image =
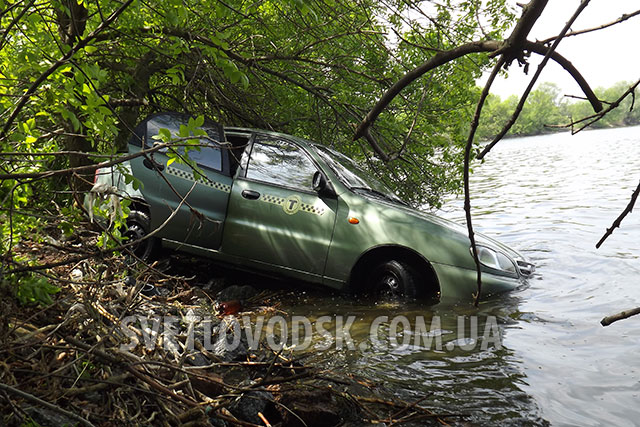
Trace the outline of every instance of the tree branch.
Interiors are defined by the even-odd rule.
[[[47,408],[63,415],[69,418],[74,420],[82,425],[89,427],[95,427],[92,423],[85,419],[75,414],[65,410],[57,406],[43,400],[33,395],[8,385],[0,383],[0,389],[10,393],[18,396],[31,402]]]
[[[509,131],[515,123],[521,112],[527,99],[542,71],[545,67],[552,54],[571,26],[590,1],[591,0],[582,0],[581,4],[577,8],[573,15],[562,30],[543,58],[529,84],[522,96],[515,110],[510,119],[499,134],[494,138],[492,142],[485,146],[481,153],[478,154],[477,159],[483,159],[486,155]]]
[[[47,78],[68,61],[77,52],[85,47],[99,34],[118,18],[117,17],[135,0],[128,0],[123,4],[104,21],[90,34],[85,38],[81,40],[75,45],[65,54],[36,79],[19,100],[16,106],[10,116],[7,120],[0,134],[0,139],[5,137],[15,120],[30,98],[40,86],[45,82]]]
[[[551,58],[565,69],[574,79],[581,89],[592,106],[595,112],[600,112],[603,108],[601,101],[597,97],[587,82],[577,68],[567,59],[556,51],[551,51]],[[550,48],[539,42],[534,42],[526,41],[524,45],[526,49],[541,55],[548,55]]]
[[[465,147],[463,176],[464,182],[464,207],[469,238],[472,250],[472,253],[476,267],[477,281],[477,291],[474,298],[474,305],[478,307],[482,289],[481,272],[481,268],[475,239],[475,235],[472,223],[470,196],[470,155],[483,107],[488,96],[492,85],[500,70],[507,60],[503,55],[495,65],[490,76],[485,85],[478,101]]]
[[[367,130],[380,114],[403,89],[417,79],[429,71],[463,56],[473,53],[482,52],[490,52],[499,48],[501,42],[493,41],[477,41],[462,45],[456,48],[438,53],[422,64],[414,69],[408,72],[390,88],[386,91],[380,99],[365,117],[356,129],[353,140],[356,140],[366,135]]]
[[[505,62],[508,66],[515,58],[522,59],[522,47],[528,36],[533,26],[537,21],[547,4],[549,0],[533,0],[523,6],[522,14],[511,34],[498,50],[490,55],[493,57],[503,54],[506,58]]]
[[[607,114],[614,109],[619,107],[622,101],[628,96],[635,97],[635,92],[636,88],[640,85],[640,80],[638,80],[623,93],[618,99],[613,102],[609,104],[607,108],[595,114],[570,123],[562,127],[572,127],[572,136],[579,132],[583,130],[589,126],[603,118]],[[573,126],[580,123],[589,121],[576,130],[573,130]]]
[[[624,14],[616,20],[606,24],[600,26],[568,33],[564,36],[567,37],[575,36],[605,29],[623,22],[633,17],[640,15],[640,10],[628,14]],[[539,43],[546,44],[550,43],[558,37],[556,36],[543,40],[539,41]]]
[[[611,227],[607,229],[605,233],[600,240],[596,245],[596,248],[599,248],[604,242],[613,232],[616,228],[620,227],[622,220],[631,212],[635,205],[637,199],[640,194],[640,182],[636,189],[633,193],[629,202],[627,206],[624,210],[613,223]]]

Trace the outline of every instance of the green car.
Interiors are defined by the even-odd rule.
[[[141,241],[134,249],[144,259],[160,246],[196,254],[237,268],[314,283],[336,289],[363,293],[400,295],[412,298],[471,298],[476,289],[476,269],[465,228],[455,223],[411,208],[378,180],[345,156],[324,146],[297,137],[268,131],[221,126],[207,121],[201,127],[208,135],[201,137],[201,148],[187,150],[179,144],[138,157],[123,165],[144,185],[138,191],[126,183],[122,169],[98,169],[93,192],[110,188],[120,196],[132,199],[131,211],[127,219],[129,237],[136,238],[152,233],[152,237]],[[522,284],[534,269],[519,253],[485,236],[477,235],[478,247],[482,267],[483,293],[488,294],[511,290]],[[160,129],[168,129],[175,135],[190,117],[175,113],[161,113],[149,117],[137,126],[129,142],[129,153],[153,147]],[[186,163],[169,160],[176,156],[189,159],[198,166],[195,170]]]

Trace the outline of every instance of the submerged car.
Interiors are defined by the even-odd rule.
[[[329,148],[298,137],[267,131],[222,126],[204,121],[200,150],[186,150],[179,143],[138,157],[120,167],[97,170],[94,188],[115,187],[118,195],[131,200],[127,234],[133,239],[152,234],[135,247],[136,254],[144,258],[161,246],[200,255],[225,264],[270,275],[283,276],[337,289],[364,293],[401,295],[412,298],[470,298],[476,290],[476,268],[466,230],[458,224],[409,207],[378,180],[347,157]],[[482,268],[483,294],[497,293],[517,288],[532,272],[534,267],[517,252],[490,238],[478,234],[477,243]],[[190,117],[176,113],[160,113],[149,117],[137,126],[127,146],[131,154],[153,147],[160,132],[177,134]],[[131,174],[144,185],[135,190],[125,177]],[[186,162],[170,161],[177,156],[197,164],[195,169]]]

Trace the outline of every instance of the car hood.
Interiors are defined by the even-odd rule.
[[[438,216],[430,213],[414,209],[407,206],[368,196],[363,196],[376,204],[384,206],[385,210],[391,208],[428,222],[450,230],[455,233],[460,235],[461,239],[466,239],[468,242],[468,231],[467,227],[458,223]],[[496,240],[481,233],[474,232],[476,244],[487,246],[491,248],[498,249],[510,256],[515,260],[526,260],[521,254],[508,246]]]

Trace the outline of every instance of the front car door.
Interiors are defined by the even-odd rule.
[[[143,182],[142,194],[150,207],[151,230],[162,227],[156,236],[176,242],[216,249],[220,246],[223,222],[225,217],[231,188],[232,179],[229,171],[228,156],[223,147],[213,141],[224,141],[223,129],[215,123],[206,122],[202,127],[210,138],[200,138],[200,150],[190,149],[185,155],[185,148],[178,143],[170,148],[184,156],[188,156],[198,166],[199,171],[195,173],[189,165],[177,162],[168,164],[167,148],[144,157],[139,157],[131,161],[133,175]],[[133,139],[129,147],[130,152],[137,152],[142,147],[149,148],[156,142],[153,138],[161,128],[169,129],[175,137],[181,125],[187,122],[188,116],[172,113],[162,113],[149,117],[144,123],[144,134],[141,145],[139,139]]]
[[[266,135],[256,134],[243,168],[239,170],[232,188],[227,219],[225,226],[222,251],[263,267],[270,266],[298,277],[319,281],[322,277],[335,223],[337,202],[335,198],[320,197],[312,188],[312,178],[318,168],[309,155],[298,145],[283,138]]]

